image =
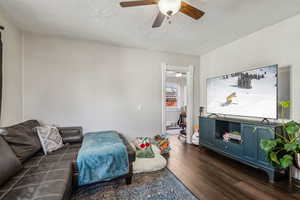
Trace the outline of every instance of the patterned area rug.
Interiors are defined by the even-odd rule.
[[[136,174],[133,176],[132,185],[126,185],[124,179],[117,180],[109,182],[96,184],[79,188],[74,194],[72,200],[184,200],[197,200],[197,198],[178,180],[174,174],[167,169],[166,169],[156,172],[141,174]]]

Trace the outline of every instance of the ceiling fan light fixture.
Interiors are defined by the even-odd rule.
[[[173,16],[174,15],[180,10],[181,6],[181,0],[160,0],[158,3],[158,7],[160,11],[160,12],[169,17]]]

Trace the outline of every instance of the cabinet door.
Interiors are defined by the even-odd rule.
[[[214,119],[204,118],[200,118],[200,123],[199,121],[200,129],[200,144],[202,143],[210,145],[213,145],[213,141],[215,132],[215,121]]]
[[[243,124],[242,125],[242,131],[243,149],[243,157],[247,160],[254,162],[257,160],[257,129],[255,132],[255,125]]]
[[[275,137],[274,130],[273,128],[265,128],[261,127],[263,128],[257,128],[257,137],[258,155],[258,159],[257,157],[258,163],[271,167],[271,164],[267,161],[266,157],[266,153],[260,148],[260,141],[263,139],[270,139]]]
[[[215,139],[214,142],[214,146],[219,150],[224,151],[224,152],[228,150],[228,147],[226,142],[225,142],[221,139]]]
[[[239,156],[243,155],[243,144],[239,144],[230,142],[228,143],[229,151],[232,155],[233,155],[237,157],[241,157]]]

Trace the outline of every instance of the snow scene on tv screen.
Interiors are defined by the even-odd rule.
[[[214,78],[207,79],[207,112],[209,113],[244,116],[268,118],[276,118],[277,112],[277,66],[272,66],[244,72],[235,73]]]

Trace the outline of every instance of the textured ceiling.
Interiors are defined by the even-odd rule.
[[[43,34],[69,37],[74,38],[100,41],[109,44],[121,46],[142,48],[155,50],[199,55],[254,32],[266,26],[274,24],[282,20],[300,13],[300,0],[187,0],[190,4],[201,9],[207,13],[198,22],[180,13],[173,18],[172,24],[164,23],[162,27],[157,29],[152,29],[151,26],[158,12],[156,5],[132,8],[120,8],[119,4],[120,0],[0,0],[0,9],[18,25],[23,30]]]

